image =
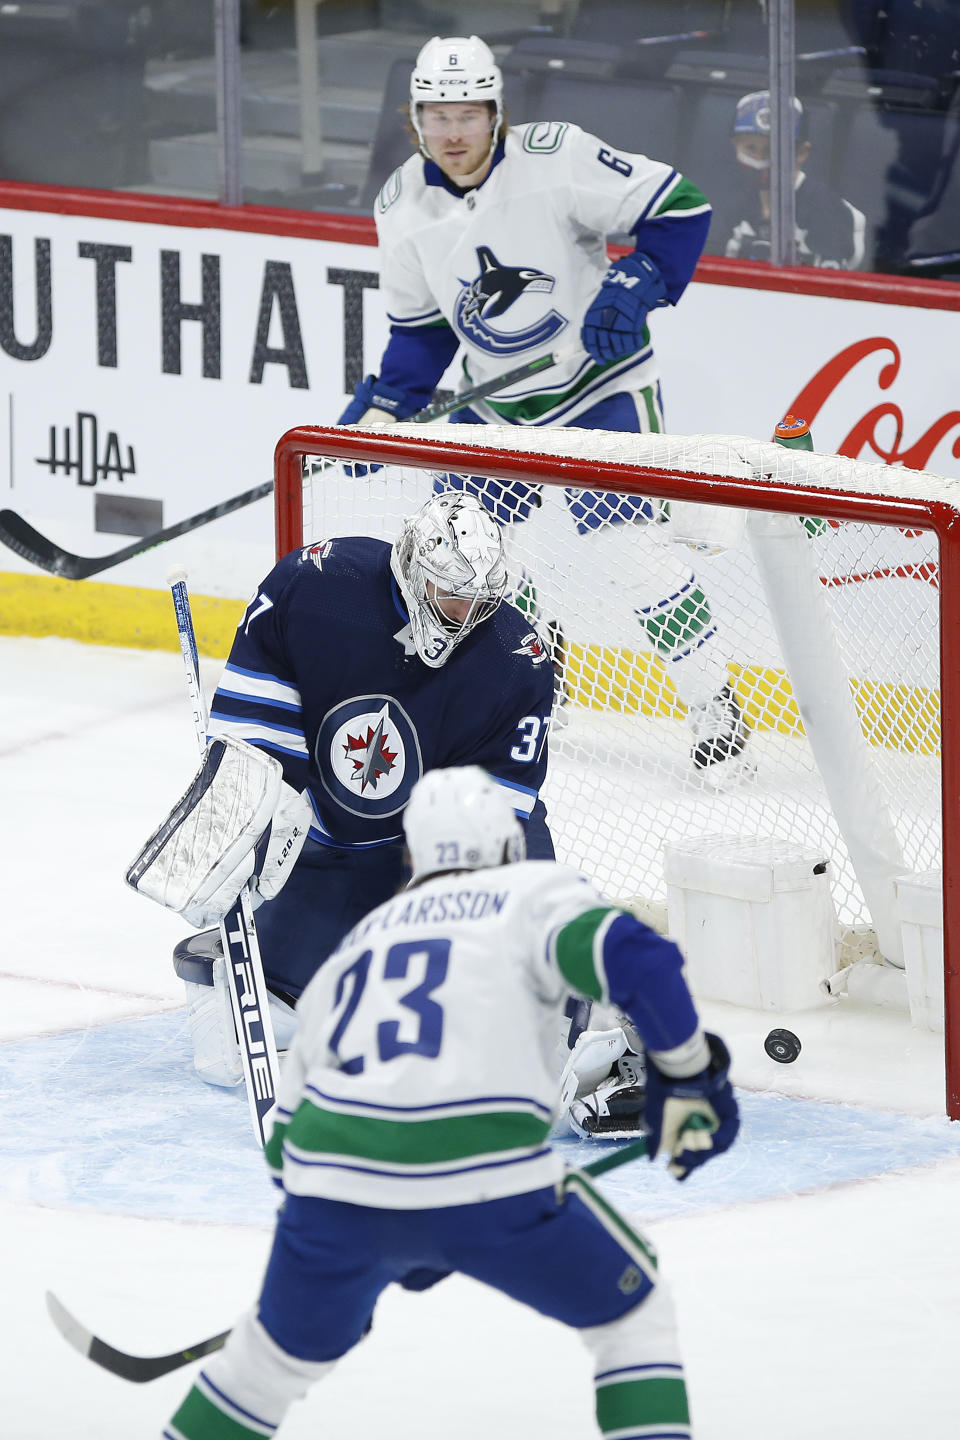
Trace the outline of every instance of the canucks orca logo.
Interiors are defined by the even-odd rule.
[[[505,314],[520,297],[528,293],[553,291],[556,279],[543,271],[530,267],[517,267],[502,265],[488,246],[479,246],[476,250],[480,273],[473,281],[461,280],[461,290],[454,307],[454,324],[464,337],[489,354],[510,355],[544,344],[569,323],[557,310],[551,309],[542,319],[522,329],[505,331],[488,323]]]

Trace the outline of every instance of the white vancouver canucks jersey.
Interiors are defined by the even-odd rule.
[[[701,192],[668,164],[616,151],[580,127],[560,122],[534,122],[509,130],[502,155],[482,184],[464,196],[450,189],[436,166],[415,154],[387,180],[374,206],[380,246],[381,283],[393,332],[448,324],[463,348],[463,389],[568,344],[578,348],[582,320],[608,269],[607,235],[633,231],[642,250],[644,226],[667,221],[667,244],[678,254],[683,275],[670,298],[676,299],[697,261],[710,208]],[[475,407],[488,422],[564,425],[608,395],[649,386],[658,376],[649,340],[636,353],[602,366],[582,354]],[[664,244],[663,222],[657,239]]]
[[[558,1087],[556,1056],[563,998],[571,990],[603,996],[603,937],[622,912],[609,907],[577,872],[549,861],[532,861],[493,869],[442,875],[403,892],[365,917],[314,977],[298,1003],[298,1033],[284,1065],[267,1160],[287,1191],[380,1207],[403,1209],[470,1203],[541,1188],[558,1180],[564,1166],[548,1145]]]

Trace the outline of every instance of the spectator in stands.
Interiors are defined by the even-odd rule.
[[[729,183],[719,184],[712,198],[713,221],[708,249],[711,253],[746,259],[770,259],[770,169],[771,123],[769,91],[747,93],[737,103],[732,138],[738,166]],[[825,268],[858,269],[865,258],[865,215],[821,181],[807,175],[803,168],[811,153],[802,103],[794,98],[796,121],[796,264]]]

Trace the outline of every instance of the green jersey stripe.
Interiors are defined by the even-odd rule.
[[[601,1387],[596,1394],[596,1411],[598,1424],[605,1437],[621,1430],[632,1436],[642,1433],[642,1427],[670,1427],[671,1435],[678,1433],[674,1427],[688,1427],[690,1422],[689,1410],[684,1380],[679,1377],[633,1380]]]
[[[706,197],[701,190],[686,177],[678,175],[675,183],[667,189],[657,202],[649,218],[662,217],[672,211],[681,211],[684,216],[705,212],[711,209]]]
[[[485,403],[499,416],[510,423],[529,423],[568,403],[579,395],[612,378],[617,367],[624,367],[624,360],[614,360],[603,365],[591,364],[566,390],[528,395],[514,401],[503,401],[488,397]],[[650,343],[648,326],[643,327],[641,351]],[[625,358],[630,364],[634,363],[638,351]]]
[[[580,1199],[637,1264],[651,1282],[656,1283],[658,1265],[656,1253],[648,1241],[630,1226],[622,1215],[608,1204],[586,1175],[579,1171],[569,1171],[563,1180],[564,1189],[574,1190]]]
[[[265,1157],[269,1168],[276,1173],[282,1172],[282,1152],[283,1144],[290,1122],[275,1121],[271,1135],[265,1147]]]
[[[340,1113],[322,1108],[305,1098],[287,1128],[287,1145],[305,1156],[323,1154],[401,1166],[437,1165],[495,1153],[534,1149],[542,1145],[551,1128],[550,1121],[529,1114],[506,1111],[413,1121],[398,1121]]]
[[[266,1425],[255,1428],[244,1424],[226,1414],[194,1385],[173,1417],[170,1428],[185,1440],[260,1440],[275,1433],[275,1427]]]
[[[651,645],[661,656],[668,656],[679,650],[684,650],[695,643],[705,630],[714,623],[708,599],[699,587],[695,586],[689,595],[677,604],[651,614],[638,616]]]
[[[603,942],[610,925],[623,911],[604,907],[588,910],[556,931],[549,942],[552,956],[561,974],[574,989],[591,999],[606,1002],[609,998],[603,960]]]
[[[661,433],[661,415],[655,403],[653,386],[643,388],[640,392],[647,412],[648,428],[649,433]]]

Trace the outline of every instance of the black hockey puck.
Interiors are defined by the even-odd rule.
[[[770,1031],[764,1042],[765,1053],[778,1063],[785,1064],[791,1063],[796,1060],[801,1051],[801,1042],[793,1032],[782,1028],[777,1028]]]

